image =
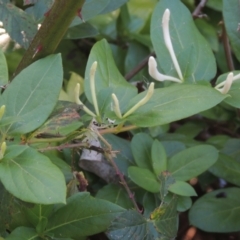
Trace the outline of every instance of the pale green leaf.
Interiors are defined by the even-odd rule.
[[[60,208],[49,218],[49,222],[45,232],[55,236],[53,237],[65,237],[78,238],[82,236],[87,236],[91,235],[105,231],[110,224],[112,220],[125,210],[119,206],[104,200],[92,198],[89,193],[85,192],[81,193],[75,194],[69,198],[66,205]]]
[[[157,179],[155,175],[150,170],[133,166],[128,168],[128,175],[133,182],[139,186],[150,192],[154,193],[158,193],[160,190],[160,184]]]
[[[153,95],[149,101],[138,109],[126,119],[136,125],[140,127],[145,127],[156,126],[168,123],[185,118],[203,111],[213,107],[223,100],[226,96],[220,93],[216,90],[210,87],[201,85],[176,84],[176,85],[168,87],[161,89],[155,89]],[[129,109],[142,99],[145,96],[146,92],[142,92],[144,93],[139,94],[130,101],[127,109]]]
[[[189,216],[190,224],[195,226],[200,229],[204,231],[211,232],[218,232],[222,233],[240,231],[239,219],[240,209],[240,201],[239,203],[240,195],[240,188],[229,188],[227,189],[220,189],[216,191],[211,192],[198,199],[193,205],[190,211]]]
[[[58,99],[58,97],[62,84],[63,73],[60,53],[56,55],[51,55],[35,62],[22,71],[20,74],[15,77],[13,81],[4,92],[0,99],[0,105],[6,105],[6,109],[2,121],[7,121],[8,118],[12,118],[16,121],[5,128],[5,132],[12,134],[24,134],[32,131],[44,123],[52,111]]]
[[[159,176],[159,174],[167,169],[167,158],[165,150],[162,144],[156,138],[153,142],[151,149],[151,153],[152,167],[154,172],[156,176]]]
[[[173,156],[168,162],[168,169],[176,180],[187,181],[185,180],[190,180],[190,179],[199,175],[205,171],[217,161],[218,157],[218,153],[217,149],[212,146],[208,145],[198,145],[200,146],[195,146],[182,151]]]
[[[10,37],[26,49],[28,48],[37,31],[37,25],[33,20],[30,15],[29,15],[21,9],[17,7],[11,3],[3,3],[1,0],[0,5],[0,19],[3,23],[3,25]]]
[[[177,181],[169,187],[169,191],[173,193],[177,194],[181,196],[197,196],[197,194],[192,186],[185,182],[181,181]]]
[[[45,156],[41,154],[34,149],[26,146],[9,146],[5,155],[0,164],[0,178],[4,186],[8,191],[21,200],[29,202],[42,204],[65,203],[66,193],[66,189],[65,180],[63,175],[59,169]]]
[[[153,142],[153,140],[148,134],[144,133],[139,133],[135,135],[134,136],[131,142],[131,149],[134,157],[135,163],[136,161],[137,166],[144,168],[149,168],[147,169],[152,170],[151,155],[151,149]]]

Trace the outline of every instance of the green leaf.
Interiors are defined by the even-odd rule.
[[[73,175],[72,170],[70,165],[68,164],[62,159],[57,156],[53,153],[49,151],[47,153],[47,151],[43,153],[45,155],[50,159],[52,163],[58,167],[62,172],[65,177],[65,181],[68,183],[69,181],[73,179]]]
[[[84,192],[73,195],[69,198],[66,205],[60,208],[49,218],[49,222],[47,228],[45,232],[50,233],[54,235],[54,237],[62,237],[78,238],[82,236],[87,236],[95,234],[100,232],[105,231],[112,221],[116,216],[124,211],[124,209],[114,204],[104,200],[92,198],[88,192]]]
[[[2,50],[0,48],[0,86],[2,86],[8,83],[8,68],[5,56]]]
[[[131,180],[138,185],[148,191],[154,193],[159,193],[160,189],[160,184],[157,179],[155,175],[150,170],[133,166],[128,168],[128,174]]]
[[[144,168],[149,168],[147,169],[152,170],[151,157],[151,149],[153,142],[153,140],[148,134],[144,133],[139,133],[135,135],[134,136],[131,142],[131,149],[134,157],[135,163],[136,161],[137,166]]]
[[[200,229],[204,231],[211,232],[220,232],[222,233],[239,231],[240,229],[239,223],[240,205],[239,199],[240,199],[240,188],[229,188],[227,189],[222,189],[208,193],[203,196],[194,203],[190,211],[189,216],[190,224],[195,226]]]
[[[213,9],[217,11],[220,11],[221,13],[223,6],[223,0],[208,0],[206,4],[206,6]]]
[[[128,121],[140,127],[147,127],[156,126],[168,123],[185,118],[213,107],[223,100],[226,96],[220,93],[216,90],[210,87],[201,85],[175,84],[177,85],[168,87],[161,89],[155,89],[152,97],[146,104],[142,106],[127,118]],[[127,110],[131,108],[145,96],[146,92],[142,92],[144,93],[139,94],[131,100],[127,107]]]
[[[60,54],[52,55],[46,58],[37,61],[32,64],[15,77],[13,81],[4,92],[0,99],[0,105],[6,105],[6,109],[2,121],[7,121],[8,118],[13,118],[16,122],[9,125],[4,131],[10,134],[24,134],[32,131],[43,124],[52,111],[58,99],[58,97],[62,84],[63,73]]]
[[[153,227],[152,223],[148,221],[139,213],[133,210],[130,210],[123,213],[115,219],[114,220],[109,228],[107,232],[107,235],[110,240],[142,240],[159,240],[160,238],[160,234],[156,232],[156,231]]]
[[[238,186],[240,186],[240,177],[239,179],[240,173],[240,163],[238,162],[234,159],[226,155],[220,153],[218,161],[209,169],[210,172],[216,176],[222,178],[227,181]]]
[[[103,14],[111,12],[117,9],[122,6],[122,5],[128,1],[129,0],[111,0],[108,4],[106,8],[100,13]]]
[[[85,73],[85,79],[84,83],[85,93],[89,101],[92,103],[92,98],[90,88],[90,84],[89,77],[90,69],[94,61],[98,62],[95,78],[95,82],[97,95],[102,91],[103,91],[108,94],[104,94],[105,99],[110,98],[112,93],[115,93],[119,100],[121,111],[125,108],[130,99],[134,97],[137,93],[137,89],[126,81],[117,69],[112,56],[111,50],[106,40],[101,40],[94,45],[91,51],[88,61]],[[100,108],[104,103],[105,107],[101,108],[103,112],[105,111],[111,111],[111,99],[107,102],[100,102],[99,104]],[[109,89],[109,91],[105,92],[105,91]]]
[[[195,146],[182,151],[173,156],[168,162],[168,171],[170,171],[173,177],[177,180],[185,181],[190,179],[199,175],[205,171],[217,161],[218,157],[218,153],[217,149],[212,146],[208,145],[198,145],[200,146]]]
[[[240,43],[238,27],[240,22],[240,17],[238,9],[239,3],[239,1],[237,0],[232,0],[230,5],[228,0],[223,0],[223,11],[224,23],[227,33],[229,40],[231,44],[231,48],[235,54],[235,55],[239,62],[240,60]]]
[[[25,207],[24,206],[23,211],[26,217],[31,224],[36,227],[39,225],[39,222],[41,225],[42,219],[46,219],[49,217],[53,210],[53,205],[44,205],[38,204],[33,207]],[[43,231],[39,232],[42,233]],[[46,228],[46,225],[45,226]]]
[[[160,139],[162,144],[163,145],[167,155],[167,157],[171,157],[177,153],[187,148],[185,146],[182,142],[173,140],[166,141],[165,139],[165,141]]]
[[[218,45],[219,45],[218,41],[218,37],[216,29],[209,23],[206,20],[202,19],[196,19],[195,22],[196,25],[201,34],[203,35],[208,42],[212,50],[216,52],[218,51]]]
[[[226,139],[223,149],[220,151],[223,153],[230,156],[235,159],[236,159],[237,162],[240,162],[240,139],[237,139],[231,138],[227,140]]]
[[[130,199],[125,190],[121,187],[115,184],[108,184],[99,190],[96,195],[96,198],[103,199],[118,205],[126,209],[129,209],[133,207],[133,205]]]
[[[5,155],[0,164],[0,178],[4,186],[8,191],[21,200],[29,202],[42,204],[65,203],[66,193],[66,187],[64,177],[60,170],[54,165],[51,162],[47,157],[41,154],[32,148],[25,146],[18,145],[20,146],[9,146]]]
[[[156,139],[153,142],[151,150],[151,154],[152,166],[154,172],[156,176],[159,176],[159,174],[167,169],[167,158],[165,150],[162,144]]]
[[[18,239],[25,240],[41,240],[40,236],[39,238],[37,232],[34,230],[36,229],[24,227],[19,227],[15,229],[13,230],[15,231],[11,232],[11,234],[6,238],[4,239],[9,240],[20,240]]]
[[[165,74],[176,77],[178,77],[167,49],[164,42],[162,26],[161,22],[164,11],[168,8],[171,12],[170,19],[170,34],[174,50],[184,78],[185,82],[192,83],[201,80],[209,81],[216,75],[216,65],[214,56],[210,48],[208,43],[200,33],[194,24],[192,16],[187,8],[178,0],[161,0],[157,5],[152,16],[151,27],[151,37],[158,60],[159,64],[159,69],[163,70]]]
[[[179,212],[184,212],[191,208],[192,204],[192,199],[189,197],[180,196],[178,197],[177,210]]]
[[[127,54],[125,60],[125,72],[126,74],[131,71],[137,66],[138,66],[139,62],[146,58],[147,55],[149,55],[149,49],[141,44],[135,41],[133,41],[129,43],[129,48],[128,46]],[[131,77],[131,81],[138,81],[143,78],[143,75],[147,75],[147,68],[144,68],[146,69],[139,71],[132,79]]]
[[[1,0],[0,5],[0,19],[3,23],[4,27],[9,35],[14,40],[26,49],[28,48],[37,31],[37,23],[36,25],[31,17],[31,16],[26,13],[21,9],[17,7],[11,3],[3,3]]]
[[[153,224],[155,225],[157,231],[161,233],[167,239],[173,239],[176,237],[178,228],[178,219],[177,206],[178,198],[177,196],[173,196],[170,202],[168,203],[161,204],[159,208],[155,209],[151,216],[154,216],[153,220]]]
[[[84,24],[89,20],[95,17],[103,12],[111,2],[110,0],[86,0],[81,10],[81,19],[79,16],[75,17],[70,26],[71,27],[73,27],[80,24]]]
[[[197,196],[197,194],[192,186],[185,182],[181,181],[177,181],[169,187],[169,191],[173,193],[177,194],[181,196]]]
[[[77,25],[72,27],[68,29],[64,37],[66,39],[77,39],[93,37],[99,34],[97,30],[90,24],[86,22],[87,23]]]

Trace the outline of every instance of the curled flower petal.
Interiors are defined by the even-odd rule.
[[[150,57],[148,63],[148,67],[149,75],[156,80],[161,81],[165,81],[167,80],[175,82],[182,83],[182,81],[180,79],[170,76],[162,74],[158,71],[157,67],[157,63],[154,57]]]
[[[114,94],[112,94],[112,98],[114,103],[113,108],[114,111],[117,116],[117,117],[121,119],[122,117],[121,110],[120,112],[119,102],[116,95]]]
[[[154,83],[152,82],[149,87],[147,91],[147,93],[144,98],[140,100],[140,101],[124,114],[123,118],[124,118],[130,115],[134,112],[141,106],[148,102],[152,96],[154,92]]]
[[[162,21],[163,35],[165,43],[166,46],[169,52],[175,68],[179,77],[182,82],[183,80],[183,76],[179,65],[173,48],[171,39],[170,35],[169,26],[170,14],[170,10],[168,9],[166,9],[163,15]]]
[[[219,88],[219,85],[214,88],[216,89],[223,94],[227,94],[231,87],[233,82],[233,74],[232,72],[228,74],[227,78],[224,82],[224,86],[221,88],[220,89],[221,85]]]

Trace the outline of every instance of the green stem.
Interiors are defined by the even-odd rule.
[[[80,10],[84,4],[85,0],[58,0],[54,2],[52,7],[46,15],[45,19],[40,28],[23,57],[14,74],[14,76],[21,72],[25,68],[35,61],[41,58],[48,56],[49,54],[53,54],[60,42],[64,36],[69,26],[74,18]]]

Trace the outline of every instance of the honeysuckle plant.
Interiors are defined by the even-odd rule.
[[[181,0],[139,1],[111,1],[107,0],[75,1],[52,0],[38,1],[29,0],[21,2],[0,1],[0,18],[2,22],[0,40],[0,134],[0,239],[92,239],[92,235],[104,234],[106,239],[160,239],[189,238],[188,231],[201,235],[202,231],[224,233],[239,231],[239,207],[240,187],[239,140],[240,72],[233,69],[240,60],[239,39],[237,28],[239,22],[238,1],[208,1],[205,7],[191,2],[186,5]],[[211,19],[223,18],[225,27],[222,32],[223,42],[219,41],[216,27]],[[190,224],[187,230],[179,229],[179,211],[188,218]],[[208,7],[209,19],[195,19],[204,12]],[[142,87],[144,81],[149,83],[147,88]],[[16,60],[23,56],[19,66]],[[235,55],[235,61],[231,60],[231,54]],[[165,85],[166,80],[173,83]],[[228,36],[231,45],[226,41]],[[21,47],[27,49],[25,53]]]

